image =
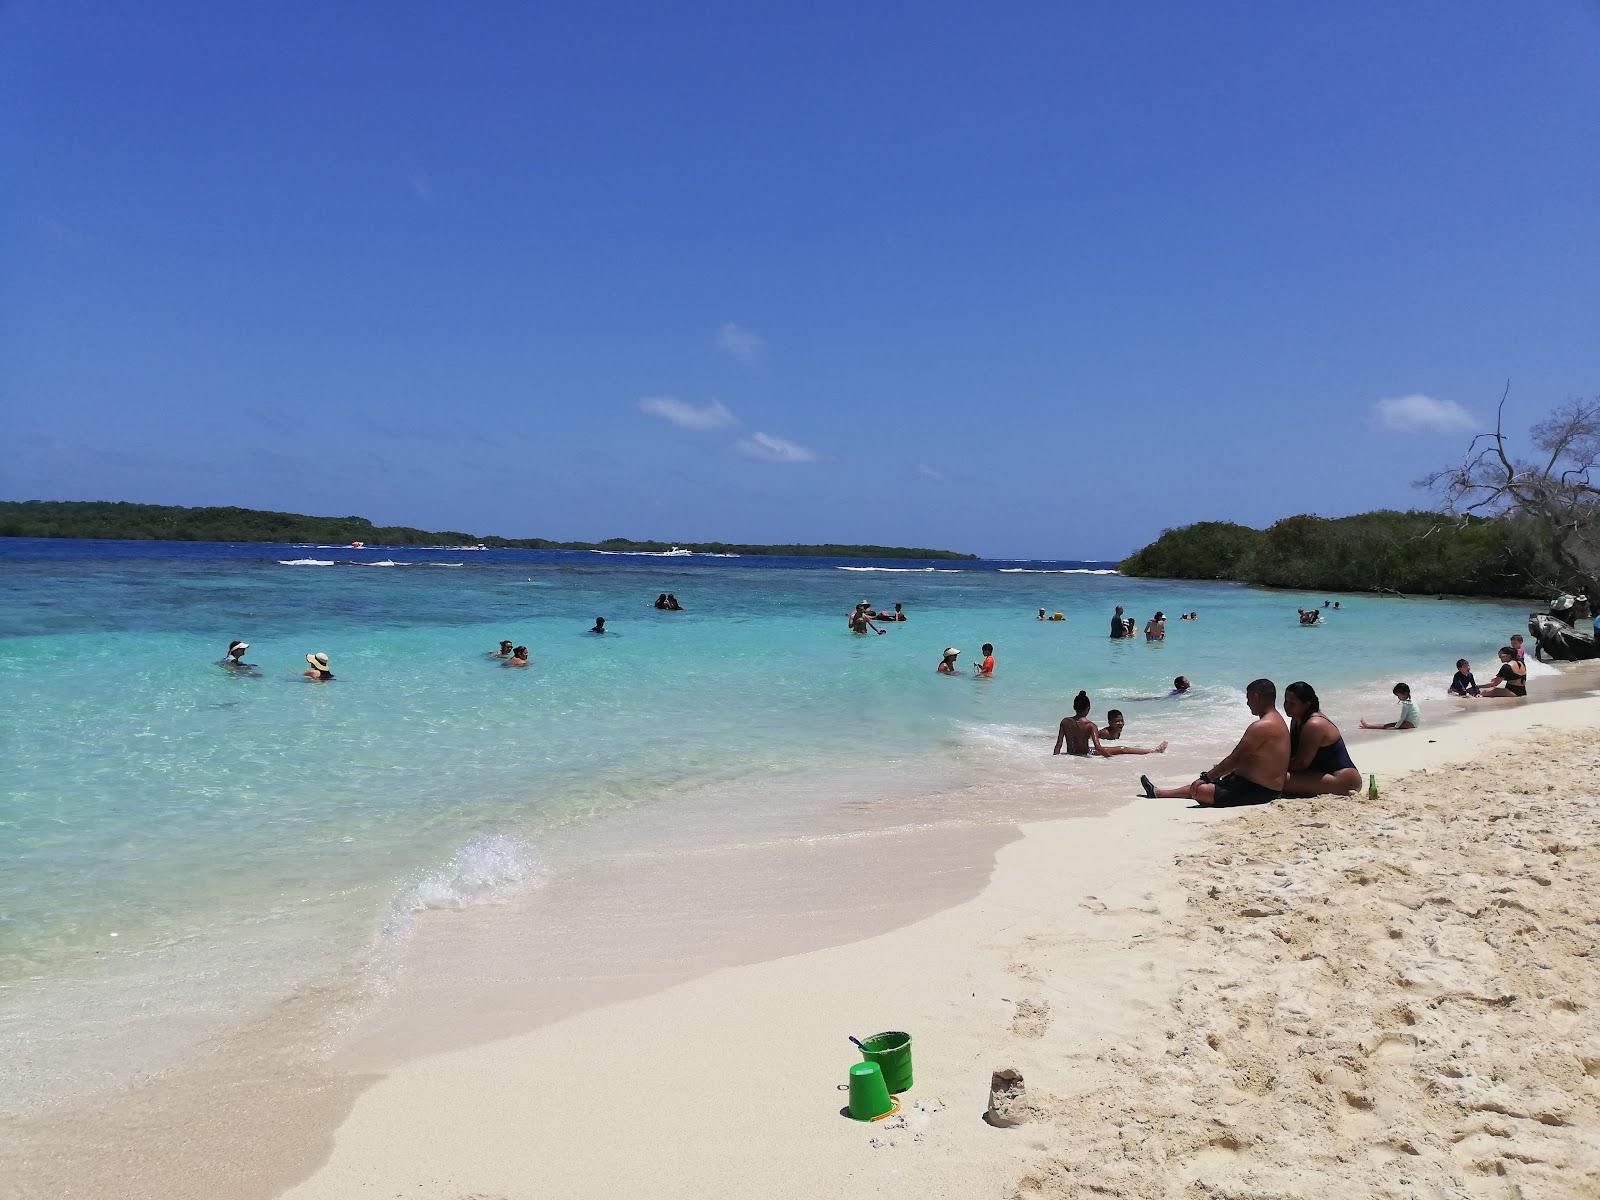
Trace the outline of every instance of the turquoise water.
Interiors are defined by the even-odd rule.
[[[1408,676],[1428,709],[1462,653],[1479,665],[1525,620],[1521,606],[1353,597],[1318,630],[1297,627],[1294,608],[1323,598],[1230,587],[1127,580],[1081,564],[962,563],[893,570],[832,561],[684,559],[576,554],[10,541],[0,544],[0,750],[0,1040],[35,1035],[41,1011],[118,1023],[111,997],[136,995],[144,1016],[277,994],[308,975],[367,953],[420,908],[470,906],[563,869],[546,851],[559,830],[695,811],[710,793],[730,812],[792,802],[794,780],[830,779],[815,803],[842,812],[879,794],[992,780],[1031,812],[1079,779],[1082,766],[1048,759],[1052,729],[1079,688],[1130,713],[1129,741],[1202,749],[1240,727],[1242,684],[1254,676],[1309,679],[1330,697],[1362,694],[1367,715],[1388,717],[1387,683]],[[904,603],[911,619],[881,637],[851,637],[843,616],[859,598]],[[1106,620],[1117,602],[1141,621],[1159,607],[1171,614],[1165,644],[1109,641]],[[987,640],[996,645],[996,679],[947,678],[933,672],[945,644],[960,646],[964,669]],[[215,667],[231,638],[247,639],[259,677],[239,677]],[[484,656],[503,636],[532,647],[528,670],[507,670]],[[337,681],[317,687],[299,679],[307,651],[329,652]],[[1195,681],[1196,695],[1180,703],[1137,700],[1164,694],[1179,672]],[[660,614],[650,601],[673,591],[688,611]],[[1062,624],[1035,621],[1038,606],[1067,613]],[[596,614],[613,633],[587,635]]]

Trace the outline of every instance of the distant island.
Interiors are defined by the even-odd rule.
[[[430,531],[398,526],[377,526],[362,517],[323,517],[231,507],[184,507],[101,501],[33,501],[0,501],[0,537],[59,538],[228,542],[348,544],[355,541],[378,546],[449,546],[472,545],[511,549],[658,552],[671,550],[673,543],[612,538],[599,542],[559,541],[540,538],[508,538],[457,531]],[[975,560],[977,555],[937,549],[862,545],[806,544],[756,545],[714,542],[682,543],[701,553],[750,555],[906,559]]]
[[[1521,598],[1543,596],[1558,571],[1540,541],[1515,521],[1499,518],[1460,518],[1427,511],[1379,511],[1338,518],[1301,515],[1285,518],[1263,530],[1228,522],[1202,522],[1171,530],[1118,565],[1122,574],[1137,577],[1232,581],[1303,591],[1366,591],[1405,595],[1451,595]]]

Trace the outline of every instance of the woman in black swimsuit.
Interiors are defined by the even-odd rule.
[[[1290,770],[1284,789],[1284,795],[1304,797],[1324,795],[1347,795],[1360,790],[1362,777],[1352,760],[1338,727],[1321,712],[1319,699],[1312,686],[1302,680],[1289,685],[1285,690],[1283,705],[1285,713],[1290,719]]]
[[[1492,685],[1480,690],[1480,697],[1526,697],[1526,666],[1516,659],[1514,650],[1508,646],[1498,650],[1501,666]]]

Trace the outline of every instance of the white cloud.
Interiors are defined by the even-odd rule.
[[[917,468],[920,474],[929,479],[942,482],[945,481],[945,475],[935,468],[927,464],[919,464]]]
[[[761,336],[734,323],[730,322],[723,325],[718,331],[716,340],[718,348],[751,366],[757,365],[765,352],[767,342]]]
[[[1454,400],[1442,400],[1421,394],[1409,394],[1378,400],[1374,407],[1376,421],[1382,429],[1397,432],[1453,432],[1468,431],[1477,427],[1478,421]]]
[[[755,431],[751,436],[736,443],[736,449],[748,456],[774,462],[791,463],[803,463],[815,461],[817,456],[813,451],[792,441]]]
[[[669,396],[643,397],[639,402],[640,410],[686,429],[704,431],[727,427],[737,423],[736,417],[719,401],[713,400],[704,405],[697,405]]]

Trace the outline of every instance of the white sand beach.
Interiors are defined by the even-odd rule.
[[[998,854],[991,882],[977,898],[892,932],[833,948],[717,972],[648,996],[581,1013],[529,1033],[405,1063],[363,1093],[338,1131],[327,1163],[285,1194],[298,1200],[386,1196],[489,1200],[560,1196],[1284,1197],[1591,1197],[1600,1192],[1600,959],[1595,900],[1600,874],[1600,700],[1586,698],[1477,711],[1457,723],[1357,743],[1356,762],[1379,777],[1382,798],[1304,800],[1219,813],[1142,799],[1099,817],[1034,824]],[[867,1126],[841,1116],[852,1034],[911,1031],[917,1081],[897,1115]],[[1032,1119],[1012,1129],[982,1121],[992,1069],[1022,1071]],[[1131,790],[1140,763],[1104,763],[1109,791]]]

